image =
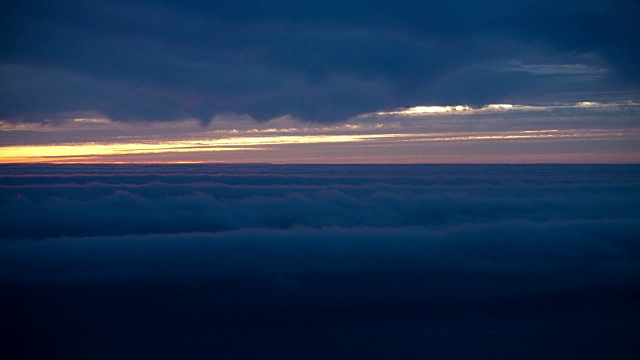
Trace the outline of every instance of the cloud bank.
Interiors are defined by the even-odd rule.
[[[638,349],[632,339],[637,332],[640,267],[640,206],[638,166],[574,165],[485,166],[453,165],[291,165],[95,166],[4,165],[0,179],[1,239],[0,244],[0,280],[9,312],[1,328],[15,340],[9,350],[32,356],[42,355],[41,350],[64,357],[82,354],[132,357],[139,353],[187,355],[194,358],[235,357],[297,358],[316,347],[318,356],[377,358],[413,358],[429,354],[435,358],[477,358],[479,349],[497,359],[521,356],[633,358]],[[144,334],[127,343],[131,330]],[[405,354],[401,346],[413,347]]]
[[[476,173],[467,176],[455,174],[456,169],[467,169],[463,166],[323,166],[195,166],[183,168],[98,166],[99,167],[80,167],[36,167],[32,169],[54,170],[59,175],[4,175],[1,186],[3,213],[12,215],[3,218],[3,238],[38,238],[142,234],[234,231],[245,229],[291,229],[299,227],[324,228],[355,228],[360,227],[389,228],[423,227],[435,230],[452,226],[501,222],[606,221],[612,219],[632,219],[640,215],[632,198],[624,200],[634,182],[625,171],[635,174],[635,167],[593,166],[593,170],[614,173],[589,176],[596,179],[574,180],[571,171],[585,171],[581,167],[567,166],[569,174],[562,172],[563,166],[548,166],[557,178],[541,183],[537,172],[548,168],[544,166],[514,167],[521,171],[509,175],[510,166],[488,166],[468,167]],[[490,171],[506,171],[507,179],[494,178]],[[573,181],[573,187],[568,191],[563,181]],[[527,176],[522,169],[531,169],[535,175]],[[262,168],[270,170],[268,176],[259,173]],[[615,187],[597,182],[614,181]],[[406,172],[406,179],[392,172]],[[358,170],[357,176],[347,173],[351,169]],[[376,169],[382,169],[382,174],[371,173]],[[237,167],[241,173],[232,172]],[[419,171],[436,172],[423,174]]]
[[[195,117],[205,123],[220,114],[231,112],[265,120],[287,115],[306,120],[338,122],[360,114],[422,105],[516,103],[637,99],[639,79],[638,21],[632,14],[638,14],[638,5],[632,1],[593,1],[576,3],[572,1],[514,1],[510,3],[464,1],[455,5],[414,1],[341,2],[337,1],[275,2],[233,1],[201,2],[94,1],[88,4],[62,0],[53,5],[41,0],[9,1],[2,8],[3,31],[0,67],[2,89],[0,118],[9,121],[41,122],[50,119],[69,118],[78,112],[94,112],[117,121],[168,121]]]

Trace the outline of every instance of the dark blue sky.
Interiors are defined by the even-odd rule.
[[[69,1],[24,0],[3,2],[0,66],[0,118],[10,122],[68,118],[80,113],[95,113],[117,121],[198,119],[206,123],[217,114],[244,114],[263,120],[285,115],[306,120],[338,122],[359,114],[420,105],[481,105],[493,103],[541,104],[550,102],[636,99],[640,86],[640,20],[640,5],[633,1],[459,1],[453,2],[395,1]]]

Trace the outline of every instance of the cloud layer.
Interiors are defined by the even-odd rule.
[[[1,189],[3,213],[12,215],[3,218],[3,238],[44,238],[64,236],[81,236],[234,231],[244,229],[290,229],[298,227],[325,228],[335,227],[346,228],[368,227],[387,228],[425,227],[434,230],[462,225],[510,222],[607,221],[612,219],[633,219],[640,215],[633,198],[627,199],[633,178],[624,171],[635,173],[635,167],[567,167],[572,171],[601,171],[613,174],[593,175],[597,179],[573,180],[571,172],[565,174],[560,166],[548,168],[556,173],[554,179],[543,182],[535,172],[548,169],[544,166],[514,167],[521,171],[510,175],[510,166],[489,166],[469,167],[474,173],[469,176],[455,173],[456,169],[467,169],[463,166],[309,166],[230,166],[196,166],[176,169],[176,173],[165,167],[125,167],[127,174],[113,175],[110,171],[122,171],[118,166],[88,167],[93,173],[79,175],[74,172],[85,167],[41,168],[64,172],[70,171],[72,175],[3,176]],[[506,172],[505,179],[496,177],[491,171]],[[562,181],[575,181],[570,192]],[[270,170],[268,176],[259,173],[262,168]],[[534,175],[528,175],[521,169],[532,169]],[[356,177],[348,173],[350,169],[358,170]],[[107,174],[94,173],[96,169],[103,169]],[[615,186],[597,182],[614,181]],[[232,172],[236,167],[240,169],[239,175]]]
[[[452,166],[221,165],[217,166],[1,166],[0,199],[2,238],[0,242],[0,279],[6,304],[13,310],[3,322],[2,330],[16,340],[10,349],[29,355],[55,354],[62,356],[85,354],[132,357],[143,352],[161,356],[185,354],[195,358],[232,357],[300,358],[312,350],[318,357],[351,358],[412,358],[429,355],[435,358],[477,358],[479,351],[494,358],[541,356],[560,359],[569,356],[631,358],[639,349],[631,340],[637,332],[640,267],[640,206],[638,166]],[[126,340],[132,331],[141,334],[134,343]]]
[[[248,1],[191,2],[95,1],[89,4],[61,0],[54,6],[45,1],[30,0],[3,4],[3,51],[0,61],[2,90],[0,118],[12,121],[36,121],[71,117],[78,112],[93,112],[118,121],[144,120],[149,121],[194,118],[207,122],[216,115],[227,113],[247,114],[261,120],[290,115],[297,118],[327,122],[341,121],[360,114],[428,104],[444,105],[629,99],[638,97],[638,37],[637,4],[632,1],[601,2],[543,1],[484,2],[481,6],[471,0],[453,5],[412,1],[342,2],[338,1],[310,2],[280,1],[267,3]]]

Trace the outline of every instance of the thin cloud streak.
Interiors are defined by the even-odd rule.
[[[154,143],[74,143],[63,145],[20,146],[0,147],[0,160],[5,163],[54,161],[62,163],[83,162],[89,157],[119,155],[178,153],[191,153],[237,151],[258,151],[277,148],[284,145],[324,145],[336,143],[353,146],[375,143],[379,145],[400,146],[404,143],[439,142],[452,142],[457,143],[483,141],[552,141],[562,139],[571,139],[571,141],[591,141],[634,140],[640,138],[640,131],[631,132],[604,130],[581,131],[571,130],[542,130],[538,131],[529,131],[469,134],[459,133],[377,134],[341,135],[259,136],[236,137],[208,140],[182,140]]]
[[[618,110],[625,107],[639,107],[640,103],[629,100],[630,101],[605,103],[590,101],[585,101],[572,104],[536,105],[491,104],[478,108],[473,108],[467,105],[443,106],[419,106],[391,111],[373,113],[360,115],[362,117],[386,115],[418,116],[450,114],[454,115],[467,114],[483,114],[499,112],[508,112],[515,111],[519,112],[526,111],[546,111],[562,109],[582,109],[605,110],[613,109]]]

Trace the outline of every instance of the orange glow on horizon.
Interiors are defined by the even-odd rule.
[[[328,135],[324,134],[225,137],[214,139],[195,139],[160,141],[140,141],[128,143],[71,143],[47,145],[0,146],[0,163],[185,163],[238,162],[299,162],[312,159],[316,162],[351,162],[351,158],[366,162],[384,159],[384,162],[438,162],[438,154],[428,151],[430,144],[447,143],[501,143],[567,141],[635,140],[640,136],[639,132],[630,131],[593,129],[589,130],[549,130],[534,130],[490,132],[403,133],[373,133]],[[519,157],[525,162],[531,162],[533,158],[549,159],[549,154],[530,154],[510,155],[486,154],[472,149],[468,154],[469,159],[479,158],[475,162],[492,162],[499,158],[512,160]],[[638,162],[635,154],[619,154],[620,159],[616,162]],[[412,153],[402,150],[408,146],[421,146],[425,149]],[[317,154],[327,154],[324,160],[317,158]],[[395,155],[387,154],[385,149],[393,149]],[[212,158],[211,153],[227,153]],[[583,160],[589,154],[576,154]],[[329,155],[331,149],[342,149]],[[366,151],[371,159],[362,156]]]
[[[261,137],[236,137],[208,140],[180,140],[161,142],[115,143],[81,143],[50,145],[33,145],[0,147],[0,163],[68,162],[76,162],[76,160],[85,160],[103,156],[147,154],[160,154],[206,152],[237,151],[252,151],[261,150],[263,146],[291,144],[332,143],[347,142],[355,142],[371,138],[389,137],[394,135],[311,135],[307,136],[283,136]],[[178,163],[187,162],[193,162],[188,160],[177,160]]]

